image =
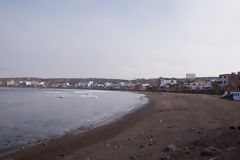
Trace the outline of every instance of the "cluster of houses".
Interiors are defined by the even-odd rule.
[[[182,79],[168,78],[160,78],[159,81],[159,86],[160,90],[181,90],[191,91],[200,90],[210,90],[214,89],[214,82],[216,82],[218,78],[216,77],[203,77],[197,78],[195,74],[186,74],[186,78]]]
[[[100,83],[94,83],[94,81],[89,81],[87,82],[70,83],[66,82],[68,83],[62,82],[64,83],[49,84],[49,87],[54,88],[71,88],[88,89],[101,89],[118,90],[135,90],[136,88],[136,84],[132,83],[121,82],[117,83],[108,82]]]
[[[220,77],[196,77],[195,74],[186,74],[186,78],[182,79],[178,79],[172,78],[171,79],[167,78],[160,78],[159,81],[159,86],[161,89],[172,88],[179,88],[191,90],[211,90],[230,91],[239,91],[240,89],[240,72],[236,73],[234,72],[230,74],[222,74],[218,76]]]
[[[234,73],[226,74],[222,74],[218,76],[220,77],[198,77],[197,78],[195,74],[186,74],[186,78],[182,79],[168,78],[160,78],[159,81],[159,91],[177,92],[192,93],[197,93],[218,94],[222,94],[227,95],[231,97],[235,100],[240,100],[240,72],[232,72]]]
[[[3,87],[37,87],[35,88],[40,87],[46,87],[46,82],[42,81],[41,82],[33,80],[31,81],[27,81],[17,80],[9,79],[11,80],[4,81],[0,81],[0,86]]]
[[[146,83],[134,83],[130,81],[128,82],[122,82],[116,83],[105,81],[107,82],[101,83],[97,83],[93,81],[79,82],[69,82],[61,81],[63,82],[50,81],[52,82],[41,80],[43,81],[35,80],[24,80],[26,81],[14,79],[8,79],[10,80],[1,81],[0,79],[0,87],[11,87],[38,88],[67,88],[86,89],[99,89],[118,90],[140,90],[144,91],[149,89],[151,86],[150,84]]]
[[[84,81],[72,81],[69,79],[54,80],[44,79],[32,79],[24,80],[12,79],[8,79],[0,80],[0,87],[25,87],[48,88],[69,88],[92,89],[98,89],[121,90],[129,90],[152,91],[161,91],[174,92],[201,93],[218,94],[222,94],[225,92],[234,92],[238,93],[240,90],[240,72],[236,73],[235,72],[228,74],[222,74],[217,77],[198,77],[194,74],[186,74],[186,78],[162,78],[147,80],[143,79],[137,80],[122,80],[114,81],[105,79],[104,81],[100,81],[88,79]]]

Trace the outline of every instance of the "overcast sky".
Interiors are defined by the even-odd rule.
[[[74,0],[0,0],[0,77],[15,77],[24,76],[47,77],[89,77],[122,78],[130,79],[143,77],[147,78],[154,77],[185,77],[185,73],[195,73],[199,76],[217,76],[221,73],[229,73],[235,71],[240,71],[240,2],[237,0]]]

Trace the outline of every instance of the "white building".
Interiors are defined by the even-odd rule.
[[[66,86],[70,86],[70,83],[66,82],[64,82],[63,85]]]
[[[212,82],[209,80],[197,80],[197,81],[189,83],[185,83],[184,86],[184,87],[188,88],[192,90],[201,89],[199,90],[204,90],[211,89],[212,87]]]
[[[187,73],[186,75],[186,79],[195,79],[196,78],[196,74],[194,73]]]
[[[33,83],[30,81],[26,81],[24,82],[26,86],[29,86]]]
[[[46,82],[40,82],[39,85],[41,86],[45,86],[46,84]]]
[[[200,90],[200,84],[195,82],[191,82],[193,83],[184,83],[184,87],[185,87],[192,90],[196,90],[198,87]]]
[[[233,96],[233,100],[238,101],[240,101],[240,92],[231,92],[231,93]]]
[[[160,78],[160,86],[158,87],[163,88],[165,88],[163,87],[169,88],[169,87],[177,84],[177,80],[175,79],[170,79]]]
[[[87,86],[88,88],[92,88],[94,84],[93,81],[90,81]]]
[[[196,80],[197,84],[198,83],[201,90],[211,89],[212,87],[212,81],[210,80]]]

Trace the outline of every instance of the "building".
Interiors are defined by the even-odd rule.
[[[105,88],[104,87],[104,84],[99,83],[95,83],[94,86],[94,88],[101,89]]]
[[[190,89],[191,90],[195,90],[199,89],[200,91],[200,87],[201,87],[199,83],[195,82],[190,82],[192,83],[184,83],[184,87]]]
[[[76,86],[82,88],[86,88],[87,84],[88,83],[80,82],[76,84]]]
[[[20,81],[22,80],[18,81],[19,86],[20,85],[24,85],[24,81]]]
[[[240,72],[236,73],[234,72],[230,74],[223,74],[219,75],[219,77],[217,81],[217,85],[224,91],[239,91],[240,89]]]
[[[90,81],[87,86],[88,88],[92,88],[94,84],[93,81]]]
[[[9,87],[10,86],[14,86],[15,85],[15,81],[14,80],[10,80],[6,82],[6,86]]]
[[[238,101],[240,101],[240,92],[234,92],[230,93],[233,95],[233,100]]]
[[[47,83],[42,81],[42,82],[39,83],[39,86],[43,87],[47,87],[46,86]]]
[[[38,81],[33,80],[32,82],[31,80],[31,86],[37,87],[40,86],[40,82]]]
[[[200,90],[207,90],[212,89],[212,81],[210,80],[196,80],[196,83],[200,84],[199,85]]]
[[[159,81],[159,87],[162,88],[169,88],[171,86],[177,85],[177,81],[178,80],[174,79],[160,78]]]
[[[195,81],[188,83],[184,83],[184,87],[189,89],[192,90],[198,90],[196,89],[203,90],[207,90],[212,89],[212,81],[208,80],[200,80],[200,81],[198,80],[196,81]]]
[[[124,82],[120,82],[119,85],[121,87],[125,87],[126,85],[126,83]]]
[[[29,86],[33,83],[30,81],[24,81],[24,85],[27,86]]]
[[[69,82],[63,82],[61,85],[62,88],[66,88],[71,86]]]
[[[104,84],[105,88],[109,88],[113,86],[113,84],[108,82],[105,82]]]
[[[150,88],[152,86],[150,84],[146,83],[144,85],[143,83],[140,89],[140,90],[144,91]]]
[[[127,83],[126,84],[127,88],[126,86],[127,90],[134,90],[136,88],[136,84],[135,84],[131,82]]]
[[[217,81],[218,86],[222,87],[220,88],[223,89],[228,86],[228,74],[221,74],[220,76],[219,74],[219,79]]]
[[[196,74],[194,73],[187,73],[186,75],[186,79],[195,79],[196,78]]]

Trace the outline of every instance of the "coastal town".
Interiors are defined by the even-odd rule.
[[[240,69],[239,65],[240,55],[240,8],[240,1],[233,0],[74,0],[0,0],[0,127],[0,160],[240,160]]]
[[[99,160],[112,159],[112,157],[117,160],[125,159],[134,160],[152,160],[156,159],[163,160],[184,160],[201,159],[199,160],[214,159],[220,157],[219,160],[227,160],[238,159],[240,150],[239,146],[240,138],[239,101],[232,101],[220,99],[218,95],[233,94],[239,94],[240,86],[240,72],[234,73],[222,74],[217,77],[198,77],[193,73],[188,73],[185,78],[172,78],[140,79],[131,80],[90,78],[88,79],[66,79],[61,78],[55,79],[25,78],[4,78],[0,79],[1,87],[16,88],[43,88],[78,89],[108,90],[141,91],[151,101],[134,112],[130,113],[120,120],[98,128],[79,128],[85,131],[82,133],[73,135],[69,134],[53,140],[43,139],[20,146],[18,151],[13,153],[0,156],[0,160],[15,159],[32,159],[36,160],[49,159],[53,160],[64,159],[74,160],[79,158],[89,160]],[[69,99],[58,95],[53,101],[57,106],[57,108],[61,108],[61,104],[65,104]],[[66,115],[62,109],[51,109],[53,108],[49,107],[52,115],[58,111]],[[19,93],[26,97],[27,103],[29,103],[31,98],[22,91]],[[34,108],[34,102],[27,108],[33,108],[38,114],[40,110]],[[18,138],[14,141],[7,140],[7,144],[16,143]],[[67,105],[68,110],[71,111],[71,105]],[[28,145],[37,145],[29,148]],[[14,102],[12,97],[10,104]],[[16,133],[18,133],[20,127],[18,127]],[[46,106],[40,105],[41,109]],[[7,92],[2,92],[3,96]],[[37,121],[38,125],[42,122]],[[49,102],[45,96],[46,102]],[[19,109],[16,115],[20,113]],[[71,99],[72,103],[75,100]],[[16,103],[17,107],[20,104]],[[54,128],[54,125],[49,126]],[[121,92],[114,92],[115,94]],[[171,92],[170,94],[164,92]]]
[[[78,89],[89,89],[112,90],[139,91],[159,91],[166,92],[189,93],[201,93],[222,95],[226,92],[240,92],[240,72],[233,72],[219,75],[219,77],[197,77],[195,73],[187,74],[185,78],[163,78],[163,77],[152,79],[138,79],[132,80],[110,79],[89,78],[84,79],[72,78],[43,79],[39,78],[0,78],[0,87],[16,87],[23,88],[21,87],[34,88],[55,88]]]

